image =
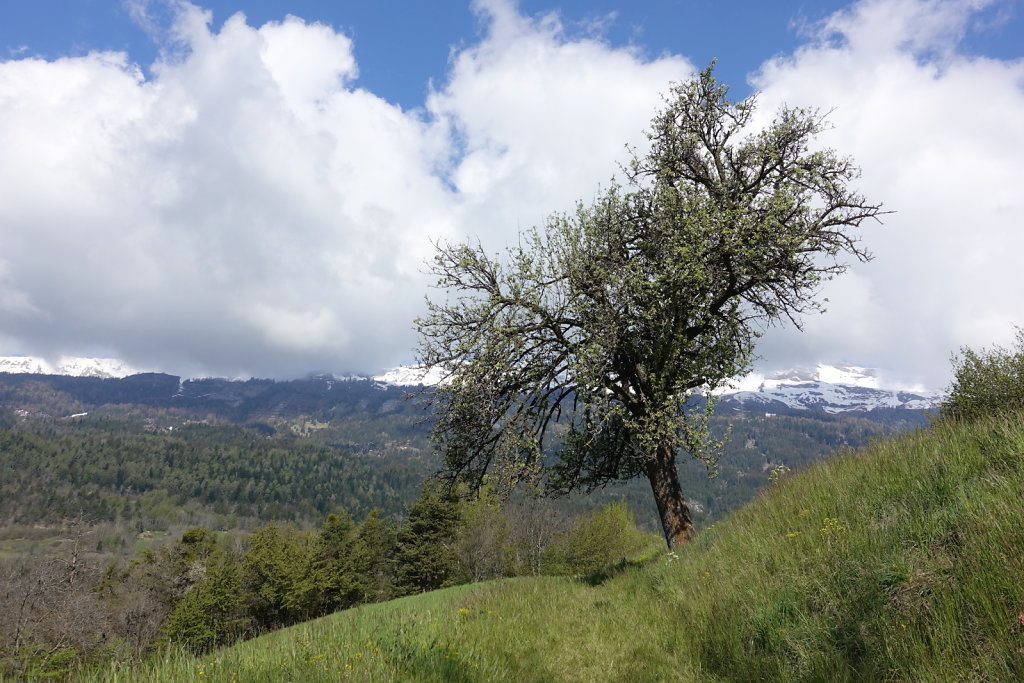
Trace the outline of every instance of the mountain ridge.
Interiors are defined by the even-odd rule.
[[[820,363],[812,368],[796,368],[770,373],[752,373],[734,380],[725,388],[715,392],[721,408],[736,411],[763,411],[768,414],[781,411],[807,411],[833,414],[847,412],[868,412],[878,409],[928,410],[935,407],[942,399],[943,393],[913,387],[893,386],[885,387],[877,370],[854,365],[831,365]],[[100,379],[124,379],[141,375],[165,375],[178,378],[181,387],[188,383],[214,381],[220,383],[273,382],[269,380],[254,380],[202,378],[182,378],[166,373],[144,373],[116,359],[63,357],[54,364],[40,357],[23,356],[0,357],[0,373],[22,375],[61,376]],[[418,365],[395,367],[374,376],[337,376],[329,374],[310,375],[305,381],[326,382],[328,391],[336,382],[371,381],[383,387],[407,388],[437,385],[443,378],[436,368],[426,372]]]

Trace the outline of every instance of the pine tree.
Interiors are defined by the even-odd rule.
[[[304,589],[303,581],[308,573],[310,561],[309,535],[295,529],[272,524],[256,530],[252,535],[241,566],[241,585],[244,595],[247,609],[258,627],[270,629],[287,625],[309,618],[313,611],[308,601],[309,592]]]
[[[314,543],[309,571],[303,581],[303,589],[306,594],[305,601],[313,613],[322,614],[351,606],[360,602],[363,594],[362,578],[357,566],[355,526],[344,508],[335,513],[330,514],[321,527]]]
[[[382,519],[378,508],[370,512],[357,529],[353,552],[355,556],[354,564],[360,576],[363,593],[361,602],[377,602],[389,599],[395,595],[397,538],[397,530],[392,522]]]
[[[229,644],[244,634],[248,621],[245,616],[238,567],[228,552],[220,551],[211,557],[204,577],[183,596],[169,616],[164,631],[167,640],[182,644],[198,654],[217,647]]]
[[[457,567],[453,546],[454,536],[459,523],[459,506],[453,499],[439,495],[426,486],[421,496],[411,508],[406,522],[399,531],[396,558],[397,571],[396,588],[399,595],[410,594],[432,590],[453,584]]]

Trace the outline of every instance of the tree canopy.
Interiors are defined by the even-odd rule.
[[[676,473],[676,456],[680,449],[710,461],[716,449],[706,430],[713,391],[748,368],[755,356],[755,341],[767,326],[787,320],[799,327],[802,315],[821,308],[815,297],[822,282],[847,269],[843,258],[870,259],[851,230],[882,212],[849,187],[860,172],[851,160],[811,146],[826,124],[818,111],[784,107],[766,128],[753,129],[756,96],[734,103],[709,67],[691,81],[673,86],[648,130],[649,151],[632,154],[623,185],[614,184],[571,214],[551,216],[543,229],[530,229],[502,256],[489,256],[479,243],[439,244],[431,269],[444,296],[429,303],[429,315],[419,320],[421,364],[442,369],[446,379],[430,398],[436,414],[434,437],[445,459],[445,477],[479,487],[489,472],[492,480],[510,486],[524,478],[542,478],[550,491],[589,490],[609,482],[644,475],[650,480],[668,545],[673,548],[695,533]]]

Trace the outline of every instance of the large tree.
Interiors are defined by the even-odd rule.
[[[570,215],[552,215],[544,229],[527,230],[503,257],[490,257],[479,243],[438,245],[432,269],[445,296],[429,304],[430,315],[419,321],[421,364],[442,370],[446,380],[430,394],[436,418],[434,437],[444,457],[446,478],[478,487],[485,479],[511,485],[525,477],[542,477],[551,491],[590,490],[609,482],[644,475],[650,480],[668,546],[676,547],[694,536],[692,518],[677,479],[676,456],[681,450],[710,461],[716,449],[706,430],[712,392],[752,364],[755,341],[767,326],[787,320],[800,327],[801,315],[821,308],[815,297],[823,282],[846,269],[843,258],[870,259],[851,230],[882,212],[849,187],[860,172],[850,160],[811,146],[826,123],[818,111],[784,107],[770,124],[754,131],[755,97],[732,102],[709,68],[691,81],[673,86],[647,134],[651,145],[623,168],[627,183],[613,186]]]

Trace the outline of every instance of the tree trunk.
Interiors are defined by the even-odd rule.
[[[681,546],[694,537],[695,531],[689,509],[679,483],[675,462],[675,448],[671,445],[664,445],[659,447],[655,456],[647,464],[646,471],[657,506],[665,538],[670,550]]]

